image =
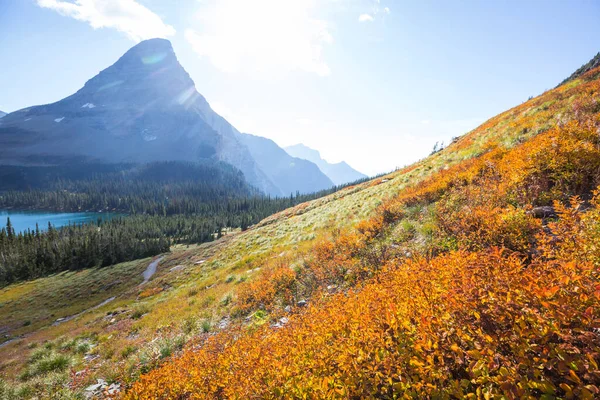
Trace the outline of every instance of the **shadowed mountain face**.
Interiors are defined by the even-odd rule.
[[[152,39],[140,43],[131,49],[114,64],[91,79],[76,93],[53,104],[31,107],[6,115],[0,122],[0,163],[19,165],[49,165],[82,161],[107,162],[131,162],[136,163],[173,160],[194,161],[210,159],[224,161],[241,170],[248,182],[266,193],[280,196],[286,193],[268,177],[279,174],[286,175],[286,169],[278,171],[264,171],[241,140],[241,134],[224,119],[213,111],[204,97],[198,93],[191,78],[179,63],[169,41],[162,39]],[[298,181],[297,190],[314,191],[325,188],[321,186],[306,186]],[[289,175],[295,177],[295,172],[287,168]]]
[[[302,144],[297,144],[285,148],[285,151],[292,156],[305,160],[307,160],[317,165],[322,172],[336,185],[341,185],[346,183],[353,182],[360,179],[367,178],[367,176],[359,172],[354,169],[344,161],[332,164],[322,159],[319,152]]]
[[[248,148],[262,170],[269,171],[268,176],[282,191],[284,195],[295,194],[296,191],[303,193],[311,192],[313,187],[324,188],[322,189],[333,187],[334,183],[313,163],[304,159],[292,157],[272,140],[249,134],[242,134],[242,141]]]
[[[0,118],[4,117],[4,116],[8,114],[2,111],[0,111]]]

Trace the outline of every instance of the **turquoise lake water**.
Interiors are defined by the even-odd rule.
[[[7,218],[10,217],[11,222],[16,232],[22,232],[28,229],[35,230],[36,222],[39,226],[40,230],[47,230],[49,221],[55,228],[64,226],[91,222],[95,222],[100,218],[103,220],[107,220],[116,216],[120,216],[122,214],[108,213],[87,212],[73,213],[63,213],[43,211],[28,211],[6,210],[0,210],[0,229],[6,226]]]

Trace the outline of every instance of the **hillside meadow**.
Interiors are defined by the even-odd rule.
[[[0,289],[0,319],[9,318],[18,335],[17,340],[0,347],[0,398],[79,398],[99,379],[118,388],[112,395],[128,399],[267,398],[594,398],[600,395],[599,244],[600,234],[597,187],[600,183],[600,72],[599,68],[493,118],[426,159],[373,180],[275,214],[243,232],[232,231],[217,241],[197,246],[176,246],[160,261],[157,274],[143,286],[141,273],[151,260],[146,259],[95,270],[48,277]],[[79,313],[112,296],[114,301],[53,327],[54,319]],[[537,218],[539,207],[552,207],[548,217]]]

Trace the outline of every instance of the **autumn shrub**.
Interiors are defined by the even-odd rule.
[[[533,263],[526,269],[521,258],[505,251],[492,249],[484,252],[456,252],[429,260],[416,260],[386,267],[377,279],[357,293],[331,296],[301,315],[286,328],[274,331],[266,326],[233,341],[226,335],[217,336],[198,352],[188,352],[181,358],[142,378],[126,398],[245,398],[251,396],[262,398],[277,398],[283,395],[298,398],[358,398],[363,397],[462,398],[470,394],[513,398],[549,396],[591,398],[597,394],[600,377],[598,370],[600,343],[596,338],[597,317],[599,311],[598,270],[590,263]],[[190,365],[203,366],[189,370]]]
[[[294,270],[290,259],[263,263],[260,275],[239,285],[234,304],[242,315],[261,309],[260,318],[276,315],[299,295],[311,297],[307,307],[293,309],[283,324],[236,324],[139,379],[125,395],[125,399],[315,398],[332,399],[465,398],[469,399],[600,398],[600,380],[600,198],[593,192],[600,182],[600,142],[597,104],[600,82],[583,79],[583,83],[561,87],[499,115],[451,145],[448,150],[461,156],[475,152],[480,156],[442,168],[383,203],[371,217],[348,230],[333,229],[329,236],[320,237],[306,254],[298,254]],[[553,220],[533,218],[532,207],[552,204],[559,217]],[[434,157],[443,157],[445,150]]]
[[[291,269],[283,264],[275,267],[265,270],[259,279],[241,285],[237,295],[238,300],[237,302],[238,306],[242,312],[247,312],[250,310],[260,308],[271,308],[274,300],[278,295],[283,301],[288,304],[293,301],[294,290],[293,289],[295,283],[296,273]]]

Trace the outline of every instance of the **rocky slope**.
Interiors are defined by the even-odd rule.
[[[562,81],[560,85],[564,84],[580,77],[589,71],[596,68],[600,66],[600,51],[595,57],[575,71],[573,74],[563,81]]]

